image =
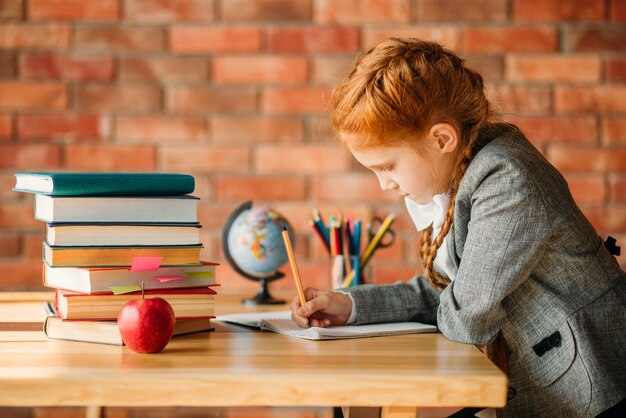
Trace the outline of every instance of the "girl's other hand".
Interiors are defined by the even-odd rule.
[[[333,325],[345,325],[350,317],[352,309],[352,302],[351,297],[343,293],[312,288],[304,289],[307,302],[301,307],[298,297],[294,298],[291,304],[292,318],[300,327],[307,328],[310,326],[319,327],[327,327]]]

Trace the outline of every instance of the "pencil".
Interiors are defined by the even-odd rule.
[[[378,247],[384,235],[387,231],[395,219],[395,214],[392,213],[386,217],[382,224],[376,233],[367,246],[365,251],[362,256],[360,263],[360,269],[363,270]],[[346,277],[343,283],[343,287],[349,287],[354,279],[354,270],[352,270]]]
[[[318,236],[322,242],[328,253],[329,252],[330,254],[330,246],[328,242],[327,242],[323,233],[320,229],[319,225],[315,222],[313,218],[309,218],[309,224]]]
[[[286,227],[283,227],[282,235],[283,239],[290,263],[291,267],[301,306],[305,304],[306,301],[300,277],[293,250],[288,232]]]

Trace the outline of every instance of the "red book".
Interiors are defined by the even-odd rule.
[[[115,320],[120,310],[125,303],[131,300],[142,299],[142,291],[116,295],[112,293],[104,294],[83,294],[56,289],[55,308],[60,318],[68,320]],[[209,318],[214,317],[214,308],[216,291],[209,287],[181,289],[162,289],[144,292],[144,298],[162,297],[172,306],[177,319],[200,318]]]

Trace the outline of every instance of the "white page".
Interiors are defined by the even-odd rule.
[[[275,319],[291,319],[291,311],[286,310],[284,311],[256,312],[252,313],[244,313],[232,314],[218,315],[215,320],[239,324],[240,325],[250,326],[260,328],[262,320]]]
[[[359,338],[390,335],[437,332],[436,326],[415,322],[405,322],[359,325],[336,326],[325,328],[317,327],[301,328],[292,320],[290,311],[274,311],[272,312],[249,313],[221,315],[215,319],[254,327],[295,337],[314,340],[333,339]]]

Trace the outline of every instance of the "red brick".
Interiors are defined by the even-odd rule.
[[[614,202],[626,202],[626,176],[615,177],[610,179],[609,185],[610,189],[609,188],[610,194],[610,200]]]
[[[221,200],[247,200],[251,199],[255,201],[260,200],[304,200],[306,197],[306,183],[304,177],[278,177],[256,176],[219,176],[216,182],[216,188],[217,198]]]
[[[340,174],[317,177],[313,178],[311,193],[312,197],[315,201],[351,201],[360,202],[364,201],[373,202],[398,202],[401,200],[397,193],[382,191],[375,175],[368,173],[352,173],[350,174]]]
[[[44,19],[65,19],[88,20],[116,20],[120,17],[119,0],[98,0],[94,1],[74,0],[28,0],[28,15],[31,20]]]
[[[597,231],[601,234],[612,234],[619,231],[621,233],[626,232],[626,206],[612,206],[610,207],[603,207],[601,208],[597,207],[584,209],[583,212]]]
[[[12,115],[8,114],[0,114],[0,139],[9,139],[13,136],[13,132],[12,123],[13,125]]]
[[[79,170],[109,171],[126,170],[130,171],[153,170],[156,168],[156,151],[154,147],[150,146],[100,145],[102,144],[69,144],[65,151],[65,164],[68,169]]]
[[[23,14],[24,9],[23,0],[0,0],[0,18],[5,19],[10,18],[19,19],[23,18]]]
[[[75,35],[74,46],[79,49],[102,51],[152,51],[163,50],[165,45],[165,37],[163,29],[156,27],[138,27],[104,26],[77,26],[75,30]]]
[[[261,110],[270,113],[320,113],[329,109],[331,91],[327,88],[305,87],[299,88],[265,88],[262,93],[261,102]]]
[[[0,267],[5,275],[3,280],[0,284],[0,291],[42,291],[47,290],[42,286],[41,275],[41,264],[32,262],[32,260],[4,260],[0,262]]]
[[[15,54],[11,53],[0,53],[0,78],[4,79],[5,78],[15,78],[17,74],[17,70]]]
[[[23,54],[20,58],[20,75],[24,78],[44,79],[47,78],[67,80],[110,80],[113,78],[114,68],[112,57],[108,56],[59,55],[43,53],[33,53],[31,54]]]
[[[68,49],[70,42],[70,26],[63,24],[32,24],[4,23],[0,25],[0,49],[40,49],[63,50]]]
[[[254,161],[254,166],[259,174],[283,174],[287,173],[296,174],[301,174],[305,173],[309,174],[343,172],[347,171],[349,167],[349,162],[348,155],[339,148],[323,146],[312,146],[306,145],[285,147],[287,146],[268,146],[258,146]]]
[[[611,0],[611,7],[610,16],[612,21],[622,22],[626,22],[626,3],[620,0]]]
[[[609,58],[611,57],[605,59],[605,66],[604,64],[605,72],[605,79],[609,82],[622,82],[626,81],[626,58]]]
[[[38,234],[30,234],[23,236],[22,241],[22,252],[25,257],[36,262],[40,262],[42,255],[42,251],[43,231]]]
[[[578,174],[574,175],[571,174],[566,176],[566,178],[571,193],[575,201],[579,204],[598,203],[602,203],[605,201],[607,193],[607,186],[603,175],[582,175]]]
[[[56,168],[60,167],[61,161],[61,151],[59,146],[55,144],[39,143],[34,143],[30,144],[0,144],[0,168],[14,168],[26,170],[39,170],[51,168]]]
[[[622,24],[605,25],[599,26],[593,26],[567,27],[562,35],[564,39],[562,41],[564,50],[569,51],[588,51],[592,52],[603,51],[609,51],[626,52],[626,42],[623,41],[626,39],[626,27]]]
[[[237,205],[233,205],[232,202],[228,203],[220,202],[213,200],[206,200],[202,199],[198,206],[198,220],[202,226],[202,230],[221,230],[225,224],[228,217]],[[219,283],[225,283],[222,278]]]
[[[320,142],[335,143],[336,139],[333,130],[330,119],[327,115],[321,114],[323,115],[315,115],[307,117],[305,123],[305,142]]]
[[[601,124],[601,131],[602,143],[610,145],[626,145],[626,117],[607,117],[602,119]]]
[[[31,199],[30,195],[27,194],[14,192],[11,187],[14,187],[16,181],[13,172],[0,175],[0,197],[4,199],[11,200],[20,199]]]
[[[208,27],[186,26],[175,26],[170,29],[169,36],[169,46],[172,51],[178,53],[197,53],[220,52],[247,52],[258,51],[261,47],[261,32],[259,28],[255,27]]]
[[[616,149],[578,148],[568,148],[556,146],[548,147],[547,157],[560,171],[572,171],[595,172],[601,173],[606,172],[626,172],[626,149]]]
[[[594,116],[565,117],[507,117],[507,121],[516,125],[526,134],[526,136],[534,141],[545,142],[559,142],[582,143],[596,143],[599,136],[596,119]]]
[[[168,111],[174,112],[193,113],[220,112],[251,112],[256,110],[256,92],[248,88],[229,88],[179,87],[166,89],[166,107]]]
[[[499,53],[522,52],[545,52],[556,51],[558,47],[557,32],[555,27],[541,26],[543,27],[471,27],[467,28],[462,31],[462,50],[469,53]]]
[[[520,86],[500,84],[494,87],[488,88],[488,98],[499,113],[512,113],[520,115],[537,114],[543,114],[550,113],[552,108],[552,95],[550,87],[542,87]]]
[[[156,110],[160,108],[161,98],[161,94],[160,89],[151,87],[128,85],[77,85],[75,95],[75,101],[77,108],[83,111],[94,111],[98,112],[117,111],[139,112]]]
[[[587,21],[591,20],[600,21],[604,19],[605,15],[605,4],[604,0],[590,0],[586,1],[574,0],[514,0],[513,5],[513,17],[515,20],[552,21]]]
[[[198,141],[203,140],[206,136],[206,124],[203,118],[199,117],[143,116],[117,116],[116,121],[115,138],[121,139],[153,141],[157,142],[162,141]]]
[[[504,67],[503,56],[499,55],[476,55],[465,57],[467,66],[475,71],[479,72],[486,83],[500,81],[503,79]]]
[[[75,115],[65,114],[63,115],[18,115],[17,131],[19,139],[100,139],[108,136],[109,130],[109,120],[105,117],[93,115]]]
[[[626,86],[620,86],[615,85],[611,86],[583,87],[573,87],[557,86],[555,89],[555,110],[558,112],[568,112],[617,113],[626,113]]]
[[[124,81],[133,81],[148,82],[152,81],[161,82],[203,82],[208,80],[208,66],[207,59],[202,57],[186,57],[164,56],[159,56],[155,57],[121,57],[119,63],[120,79]]]
[[[307,80],[308,70],[308,64],[307,59],[303,57],[285,56],[269,56],[221,56],[213,58],[213,81],[218,83],[231,84],[254,83],[286,84],[303,83]]]
[[[17,233],[10,233],[3,233],[0,237],[0,257],[14,257],[20,255],[20,239]],[[40,243],[40,249],[41,247],[41,241]]]
[[[214,0],[127,0],[124,15],[125,19],[130,21],[153,22],[203,21],[208,22],[214,20]]]
[[[509,55],[505,57],[505,79],[512,81],[533,81],[556,82],[596,82],[600,81],[601,64],[600,57],[596,55],[572,56],[546,55]]]
[[[302,142],[304,135],[302,123],[299,119],[293,118],[242,117],[232,117],[215,117],[211,120],[212,138],[215,142],[222,142],[226,143],[239,142],[244,143],[267,142]]]
[[[163,162],[163,168],[168,171],[180,171],[204,173],[212,173],[217,172],[222,173],[247,171],[249,167],[250,153],[249,147],[245,146],[211,146],[207,145],[199,146],[173,146],[165,145],[160,148],[161,159],[159,160]]]
[[[267,45],[269,52],[300,52],[315,53],[356,52],[359,48],[359,33],[357,28],[347,27],[332,27],[272,27],[268,29],[267,38]]]
[[[242,20],[247,21],[270,20],[274,21],[287,20],[309,20],[311,17],[311,0],[300,0],[296,1],[290,0],[230,0],[221,2],[221,15],[223,20]]]
[[[54,83],[22,82],[4,82],[0,84],[0,109],[20,110],[27,109],[52,109],[57,110],[67,108],[68,99],[65,85]]]
[[[327,23],[354,24],[392,22],[409,22],[411,18],[410,7],[410,0],[390,0],[383,2],[376,0],[345,0],[340,2],[332,0],[319,0],[315,2],[315,14],[314,18],[316,22]]]
[[[414,11],[415,20],[423,22],[444,21],[479,21],[484,22],[503,21],[507,19],[507,13],[508,1],[504,0],[416,0]]]
[[[312,79],[315,84],[330,86],[336,85],[342,78],[348,74],[351,69],[354,62],[354,57],[334,56],[314,56],[312,64]]]
[[[391,27],[366,26],[361,29],[362,35],[361,45],[364,50],[382,41],[391,37],[415,37],[421,39],[437,42],[450,49],[454,50],[458,49],[459,43],[459,31],[456,27],[450,26],[424,27],[426,26],[401,26],[398,25]]]
[[[401,281],[406,282],[415,275],[420,274],[420,270],[418,268],[417,261],[412,265],[400,265],[397,263],[377,263],[375,259],[372,263],[372,273],[369,279],[366,278],[368,284],[372,283],[380,285],[391,284]],[[444,415],[434,415],[437,416],[446,416]]]

